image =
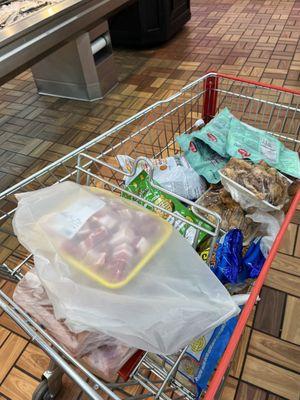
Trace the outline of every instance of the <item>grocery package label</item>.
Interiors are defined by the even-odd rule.
[[[192,382],[194,382],[194,378],[199,368],[199,363],[196,359],[186,354],[182,357],[178,370],[178,371]]]
[[[72,204],[58,213],[49,214],[46,218],[42,218],[40,221],[41,224],[45,225],[45,229],[61,236],[68,239],[72,239],[76,234],[83,226],[86,222],[93,214],[101,209],[105,204],[99,197],[91,195],[77,203]]]
[[[261,137],[260,140],[260,153],[262,154],[263,158],[267,163],[274,164],[278,162],[279,157],[280,149],[278,149],[277,143],[267,137]]]
[[[229,155],[239,158],[244,158],[251,159],[252,161],[257,163],[261,160],[265,160],[268,164],[272,165],[278,162],[282,144],[274,137],[266,132],[254,128],[235,119],[233,119],[231,124],[227,142],[227,151]]]

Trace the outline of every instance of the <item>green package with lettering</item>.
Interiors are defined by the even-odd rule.
[[[149,175],[143,170],[138,176],[134,178],[126,188],[127,191],[131,192],[148,201],[163,208],[167,211],[170,211],[179,216],[183,217],[189,221],[206,228],[208,230],[212,230],[211,226],[205,223],[188,208],[181,203],[178,199],[155,188],[150,184]],[[187,239],[191,245],[198,244],[208,235],[204,232],[198,231],[197,229],[185,222],[179,219],[177,219],[173,216],[156,208],[152,207],[146,203],[138,200],[126,193],[122,193],[122,197],[124,197],[137,202],[146,208],[151,209],[174,226],[175,229],[179,231],[179,233]]]

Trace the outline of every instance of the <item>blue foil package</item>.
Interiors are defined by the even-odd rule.
[[[257,278],[264,264],[265,260],[265,258],[261,250],[261,237],[254,239],[250,245],[242,261],[242,263],[247,272],[248,277],[253,278]]]
[[[242,271],[242,258],[243,236],[242,232],[238,229],[232,229],[220,239],[217,250],[216,255],[216,264],[213,270],[216,275],[223,284],[228,283],[237,283],[241,279],[246,279],[248,276],[239,276]]]
[[[197,389],[197,399],[199,399],[203,390],[206,390],[209,380],[220,359],[223,354],[235,327],[237,322],[238,317],[233,317],[224,324],[216,328],[213,333],[207,345],[203,351],[201,355],[200,366],[196,375],[194,379]]]

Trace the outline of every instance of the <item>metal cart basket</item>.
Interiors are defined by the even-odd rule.
[[[137,159],[145,157],[152,158],[165,157],[180,153],[175,137],[180,133],[189,132],[198,120],[202,118],[206,124],[221,108],[228,107],[232,113],[243,121],[273,134],[293,150],[299,151],[300,141],[300,92],[215,73],[208,73],[169,98],[154,104],[94,139],[88,143],[1,193],[0,198],[0,234],[1,278],[18,282],[33,265],[32,256],[19,244],[13,232],[11,223],[16,206],[15,193],[39,189],[66,180],[72,180],[83,184],[103,187],[116,193],[124,192],[123,174],[116,159],[117,154],[125,154]],[[122,369],[120,374],[123,378],[112,384],[106,383],[92,374],[88,369],[75,359],[40,326],[0,289],[0,306],[30,337],[51,359],[49,367],[33,396],[35,400],[54,399],[59,391],[63,374],[67,374],[85,393],[82,398],[101,399],[183,399],[195,399],[193,387],[184,383],[178,375],[178,365],[184,353],[184,348],[176,360],[167,357],[158,363],[155,355],[140,352]],[[267,260],[253,288],[249,299],[240,316],[234,332],[205,393],[200,397],[207,400],[220,398],[222,385],[238,342],[284,233],[294,213],[300,198],[300,190],[294,198]],[[189,206],[196,206],[204,219],[209,213],[214,219],[211,231],[196,225],[187,220],[185,222],[208,234],[213,242],[219,236],[221,217],[185,199],[178,198]],[[152,203],[152,208],[161,208],[164,212],[173,213]]]

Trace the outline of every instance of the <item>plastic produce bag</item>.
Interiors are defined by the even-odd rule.
[[[165,189],[175,194],[191,200],[197,199],[205,191],[207,187],[206,181],[195,172],[193,168],[189,164],[183,156],[175,156],[173,157],[168,157],[164,159],[149,159],[149,160],[153,166],[153,179],[161,186]],[[118,155],[117,158],[124,172],[131,173],[133,169],[135,161],[134,159],[126,155]],[[141,171],[143,169],[149,173],[150,168],[148,162],[140,163],[134,176],[125,178],[125,184],[128,185]]]
[[[252,214],[249,214],[248,217],[257,223],[259,227],[260,232],[260,236],[253,240],[243,258],[243,266],[248,272],[250,278],[256,278],[259,274],[262,268],[280,228],[284,218],[284,214],[282,212],[278,211],[272,214],[259,211],[257,211]]]
[[[49,215],[62,223],[56,227],[61,234],[64,227],[70,227],[65,218],[77,221],[76,228],[81,227],[99,208],[100,200],[106,203],[104,192],[69,182],[64,182],[45,189],[17,195],[19,202],[13,221],[14,229],[20,242],[34,254],[36,270],[54,308],[55,317],[65,319],[65,323],[75,332],[87,330],[101,331],[120,340],[129,346],[157,353],[172,354],[190,342],[193,338],[214,328],[240,311],[224,287],[185,239],[173,229],[167,239],[138,272],[124,286],[112,288],[91,279],[79,269],[74,268],[66,259],[61,248],[54,243],[56,234],[44,224],[45,218],[48,222]],[[128,211],[137,210],[148,218],[154,214],[128,201],[115,197],[127,207]],[[119,268],[119,263],[112,265],[113,275]],[[96,231],[99,227],[99,221],[93,226]],[[148,221],[147,226],[153,230],[153,226]],[[87,204],[93,210],[87,212]]]
[[[260,243],[260,247],[263,255],[266,259],[273,244],[280,229],[282,223],[284,219],[284,212],[278,211],[271,213],[262,212],[261,210],[257,210],[253,213],[246,216],[259,225],[260,229],[260,234],[262,237]]]

